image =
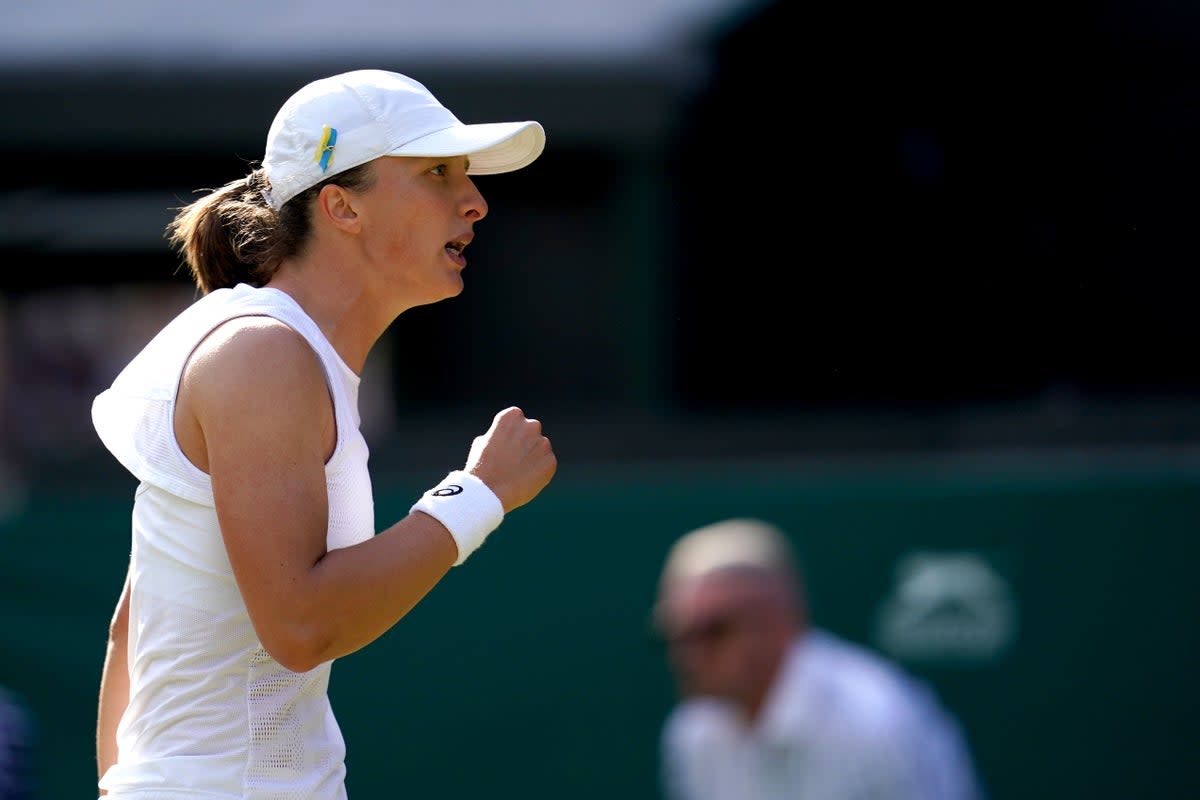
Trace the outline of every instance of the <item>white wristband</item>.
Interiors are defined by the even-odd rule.
[[[464,471],[456,470],[451,472],[438,485],[428,491],[410,508],[410,512],[421,511],[435,518],[445,526],[455,540],[458,550],[458,557],[453,566],[461,565],[502,522],[504,515],[503,505],[488,485],[472,474]]]

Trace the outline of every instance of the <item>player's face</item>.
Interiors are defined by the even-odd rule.
[[[447,158],[381,158],[375,163],[376,179],[372,187],[359,197],[363,226],[363,245],[379,284],[377,290],[395,297],[403,308],[435,302],[459,294],[463,288],[462,271],[467,263],[463,250],[474,236],[473,225],[487,215],[487,203],[467,173],[468,157]]]

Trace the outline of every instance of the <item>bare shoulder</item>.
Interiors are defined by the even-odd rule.
[[[267,316],[246,316],[232,319],[215,328],[195,349],[185,371],[184,380],[195,388],[205,386],[230,390],[239,386],[261,391],[302,389],[307,384],[323,387],[324,379],[318,357],[304,337],[285,323]]]
[[[207,429],[218,429],[244,421],[272,419],[284,425],[290,420],[319,418],[330,412],[330,403],[323,370],[317,355],[303,336],[283,322],[266,316],[247,316],[230,320],[217,327],[197,346],[183,372],[178,400],[183,419],[192,418]]]

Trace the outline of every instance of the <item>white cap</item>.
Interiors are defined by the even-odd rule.
[[[439,102],[425,86],[402,74],[381,70],[355,70],[317,80],[296,91],[280,108],[268,132],[263,167],[271,187],[267,198],[276,211],[294,196],[334,175],[382,156],[442,157],[447,156],[470,156],[469,174],[494,174],[517,170],[533,162],[542,153],[546,133],[537,121],[464,124]]]

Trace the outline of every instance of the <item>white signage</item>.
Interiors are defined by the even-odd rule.
[[[1017,606],[1012,586],[983,555],[969,551],[949,552],[923,552],[906,554],[896,565],[894,583],[878,609],[875,635],[877,646],[897,659],[905,661],[994,661],[1003,655],[1016,640],[1018,624]]]

